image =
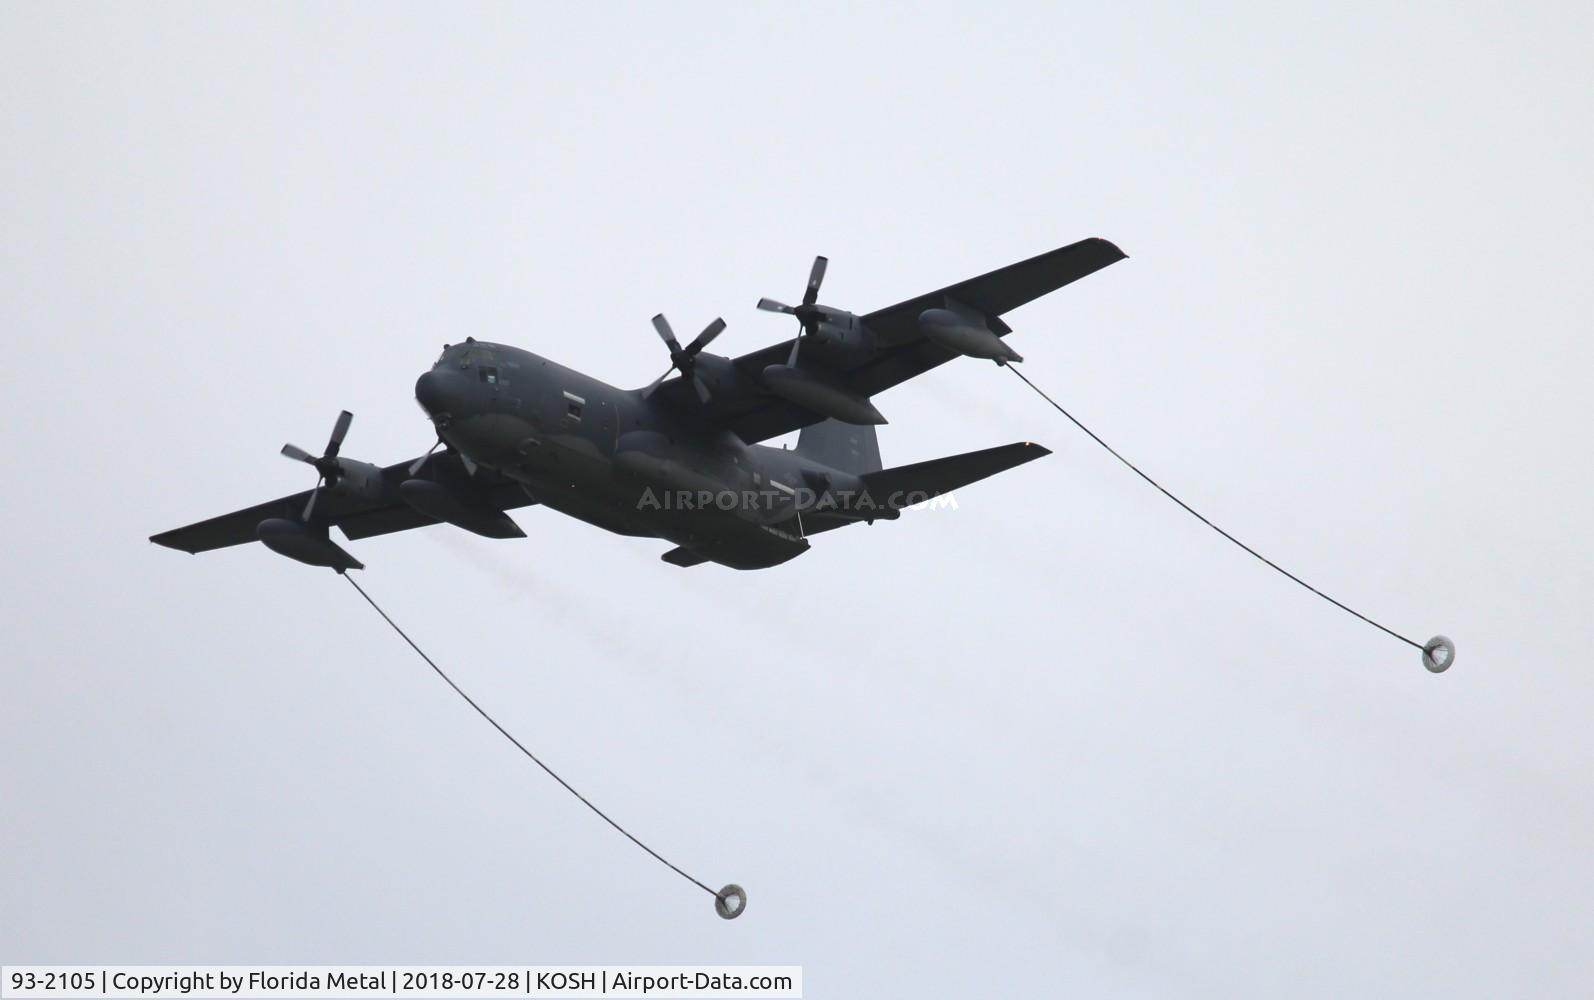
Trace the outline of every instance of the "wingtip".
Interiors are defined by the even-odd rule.
[[[1117,255],[1117,259],[1127,259],[1129,255],[1116,244],[1112,241],[1102,237],[1092,237],[1091,240],[1106,249]]]
[[[175,532],[164,532],[154,535],[148,536],[148,542],[176,551],[184,552],[191,555],[196,555],[201,550],[187,547],[174,539]]]

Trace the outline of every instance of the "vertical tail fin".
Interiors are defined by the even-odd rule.
[[[857,475],[881,471],[882,465],[875,426],[849,424],[831,418],[801,429],[796,451],[802,456],[841,471]]]

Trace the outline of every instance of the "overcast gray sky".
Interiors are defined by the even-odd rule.
[[[1594,985],[1591,474],[1594,283],[1594,9],[1586,5],[1258,5],[642,6],[0,6],[0,313],[8,470],[0,742],[0,962],[801,963],[810,996],[1586,996]],[[959,493],[960,508],[824,536],[801,560],[757,574],[661,564],[665,543],[615,537],[539,508],[516,513],[530,538],[497,543],[441,527],[353,544],[366,586],[489,710],[601,805],[703,881],[747,886],[747,916],[718,921],[706,897],[629,845],[502,743],[336,577],[249,547],[193,558],[147,544],[150,533],[309,486],[306,470],[275,455],[284,440],[318,446],[340,407],[357,414],[345,453],[382,464],[418,454],[432,439],[410,389],[444,342],[471,336],[514,343],[623,386],[644,385],[667,363],[647,319],[662,309],[684,330],[723,313],[732,355],[789,335],[789,320],[753,311],[758,296],[797,296],[814,253],[830,256],[826,300],[862,312],[1092,234],[1114,239],[1131,259],[1008,316],[1029,375],[1191,504],[1315,584],[1404,633],[1456,637],[1458,665],[1435,678],[1412,651],[1270,573],[1159,497],[993,365],[962,360],[879,397],[888,465],[1033,438],[1057,454]]]

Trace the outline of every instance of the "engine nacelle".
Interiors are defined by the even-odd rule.
[[[867,353],[875,350],[876,340],[874,333],[854,314],[820,305],[821,317],[814,327],[811,337],[828,348],[843,353]]]
[[[747,391],[746,380],[731,358],[710,354],[705,351],[697,355],[695,362],[695,373],[707,387],[712,398],[725,398],[732,397]]]
[[[382,500],[385,492],[382,468],[372,464],[338,456],[336,460],[338,472],[323,490],[334,495],[352,497],[373,501]]]

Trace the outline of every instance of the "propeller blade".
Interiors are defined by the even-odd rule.
[[[463,453],[459,453],[459,458],[468,475],[474,477],[478,467],[476,463]]]
[[[817,300],[818,294],[828,263],[827,257],[816,256],[809,278],[803,301],[804,305],[813,305]]]
[[[670,374],[674,369],[673,365],[643,390],[643,398],[647,400]]]
[[[295,445],[290,443],[284,445],[281,450],[281,454],[294,460],[314,465],[316,460],[312,455]]]
[[[707,386],[702,379],[702,378],[694,373],[692,377],[693,384],[699,398],[703,404],[707,404],[710,398],[710,394]]]
[[[787,362],[787,366],[794,368],[796,367],[799,349],[802,339],[801,333],[794,339]]]
[[[723,318],[717,318],[708,325],[691,343],[686,349],[687,355],[696,355],[719,335],[727,327]]]
[[[678,353],[682,349],[663,313],[654,316],[652,322],[661,339],[669,348],[672,354]]]
[[[760,310],[781,313],[791,315],[795,314],[796,310],[792,307],[778,301],[766,298],[761,298],[756,306]]]
[[[317,484],[312,490],[302,515],[301,520],[307,523],[309,522],[323,482],[325,477],[318,477]]]
[[[352,420],[352,413],[345,410],[340,413],[336,421],[324,457],[337,457]]]
[[[409,467],[408,474],[412,477],[418,474],[421,469],[443,443],[440,437],[439,440],[424,454],[420,457]]]

